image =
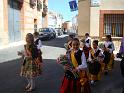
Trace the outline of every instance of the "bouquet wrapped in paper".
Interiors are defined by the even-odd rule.
[[[60,55],[58,59],[58,63],[62,65],[63,65],[63,66],[68,64],[68,59],[66,55]]]
[[[65,55],[60,55],[57,61],[57,62],[63,66],[68,66],[69,69],[65,71],[68,73],[72,75],[72,73],[74,78],[78,78],[79,77],[78,73],[74,72],[73,71],[74,67],[70,61],[70,57],[67,55],[69,54]]]
[[[105,47],[104,43],[100,42],[99,44],[99,48],[104,49],[102,48],[106,48]]]

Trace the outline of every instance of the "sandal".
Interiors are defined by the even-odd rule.
[[[30,87],[30,85],[27,85],[25,88],[25,90],[29,89]]]
[[[27,89],[27,92],[30,92],[36,90],[34,88],[31,88]]]

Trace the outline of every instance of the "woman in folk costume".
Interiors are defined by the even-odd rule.
[[[60,93],[91,93],[90,89],[89,82],[87,75],[86,69],[87,69],[86,59],[83,51],[79,49],[79,44],[80,46],[79,39],[75,38],[72,41],[72,49],[67,53],[69,61],[67,62],[70,62],[71,66],[71,67],[66,65],[65,67],[64,65],[65,71],[64,79],[63,79],[60,91]]]
[[[100,80],[101,78],[102,66],[104,66],[103,60],[104,58],[104,56],[101,50],[98,46],[98,40],[94,40],[93,43],[93,47],[89,52],[88,64],[89,72],[89,78],[91,82],[91,84],[94,84],[95,82]]]
[[[115,49],[114,45],[112,41],[111,35],[106,35],[106,41],[104,43],[103,53],[105,56],[104,60],[105,66],[105,75],[107,75],[109,70],[110,71],[111,71],[113,67],[114,62],[113,64],[114,60],[114,56],[113,52]]]
[[[34,90],[35,86],[35,82],[34,81],[35,77],[39,76],[40,74],[41,76],[41,61],[40,59],[41,55],[39,54],[37,46],[35,46],[34,42],[34,38],[32,34],[30,33],[29,32],[26,36],[26,45],[24,45],[24,52],[18,52],[18,55],[22,56],[24,59],[23,58],[23,63],[21,68],[21,72],[20,75],[26,77],[28,82],[27,86],[25,87],[26,91],[30,91]]]
[[[90,38],[88,33],[85,34],[85,39],[83,48],[84,54],[85,52],[86,59],[88,59],[90,48],[91,50],[91,38]]]

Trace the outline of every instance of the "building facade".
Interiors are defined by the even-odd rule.
[[[111,34],[113,38],[114,37],[118,38],[123,36],[124,32],[124,0],[80,0],[79,3],[79,13],[78,20],[79,22],[78,33],[81,37],[82,36],[87,32],[90,33],[90,36],[103,38],[107,34]]]
[[[119,49],[120,43],[119,39],[120,40],[124,34],[124,0],[79,0],[79,8],[78,23],[79,21],[78,30],[78,35],[80,36],[84,36],[86,32],[88,32],[92,38],[96,38],[99,39],[104,40],[106,34],[111,34],[114,41],[116,47],[114,48]]]
[[[72,31],[72,22],[70,21],[65,21],[62,25],[62,29],[66,32],[68,32]]]
[[[73,17],[72,20],[72,29],[74,33],[78,33],[78,15],[77,15]]]
[[[47,19],[47,4],[48,6],[47,0],[0,0],[0,3],[2,7],[0,10],[0,16],[1,14],[0,20],[2,20],[2,24],[0,28],[1,29],[0,32],[0,43],[1,41],[0,45],[7,45],[11,43],[20,41],[25,39],[26,34],[29,33],[33,33],[34,31],[38,31],[38,29],[44,27],[42,26],[47,26],[47,20],[44,24],[42,21],[43,16],[44,17],[46,21]]]
[[[63,16],[59,13],[51,11],[49,11],[48,16],[48,27],[53,28],[61,28],[62,26],[63,20]]]

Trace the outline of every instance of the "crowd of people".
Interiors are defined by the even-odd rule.
[[[111,35],[106,35],[106,39],[104,42],[102,47],[99,47],[99,41],[97,40],[93,40],[93,42],[91,42],[91,39],[88,33],[85,34],[85,39],[81,40],[78,39],[71,35],[69,35],[68,41],[66,45],[65,45],[67,50],[65,55],[63,56],[62,54],[57,60],[58,63],[62,64],[65,72],[64,77],[61,84],[60,93],[91,93],[91,85],[95,85],[97,82],[101,80],[103,74],[106,75],[107,75],[112,71],[114,63],[114,56],[113,52],[115,48],[112,40]],[[40,49],[42,46],[42,44],[39,38],[37,37],[39,36],[38,32],[33,33],[35,34],[28,33],[26,36],[26,43],[24,46],[24,51],[19,51],[17,55],[22,56],[23,60],[21,68],[21,72],[20,75],[27,78],[28,83],[26,87],[25,86],[26,91],[30,91],[29,92],[35,89],[35,77],[40,76],[42,73],[42,53]],[[120,53],[122,52],[123,48],[121,47],[120,51]],[[121,46],[122,46],[123,46],[124,43],[122,42]]]
[[[65,74],[62,83],[60,91],[60,93],[91,93],[90,85],[95,85],[97,82],[101,80],[103,74],[106,75],[107,75],[112,71],[114,63],[114,56],[113,51],[115,50],[114,45],[112,40],[111,35],[106,35],[106,39],[104,42],[102,47],[99,47],[99,41],[97,40],[93,40],[92,44],[91,41],[91,39],[88,33],[85,34],[85,39],[84,39],[80,41],[79,39],[74,37],[70,35],[67,43],[66,46],[67,51],[65,56],[63,58],[66,57],[68,57],[63,61],[61,56],[60,60],[58,57],[58,62],[63,65],[65,71]],[[66,64],[64,63],[64,65],[61,63],[65,62],[66,62]],[[79,43],[83,42],[82,43],[82,44]],[[69,61],[70,64],[68,64]],[[70,69],[71,66],[71,71]]]

